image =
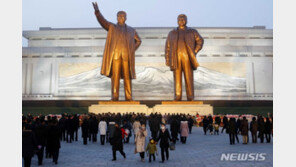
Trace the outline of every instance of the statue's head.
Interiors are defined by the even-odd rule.
[[[180,14],[177,19],[179,27],[182,27],[186,26],[187,22],[187,16],[184,14]]]
[[[119,11],[117,14],[117,20],[119,24],[124,24],[126,20],[126,12],[122,11]]]

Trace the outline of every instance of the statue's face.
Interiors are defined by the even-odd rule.
[[[122,13],[118,13],[117,16],[117,20],[119,24],[124,24],[126,20],[126,14]]]
[[[186,26],[186,22],[187,22],[185,17],[178,17],[178,23],[179,27],[183,27]]]

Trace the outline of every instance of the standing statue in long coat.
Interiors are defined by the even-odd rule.
[[[182,101],[182,71],[184,74],[186,88],[187,100],[190,101],[194,100],[194,85],[193,70],[196,70],[199,65],[195,57],[198,52],[202,49],[203,43],[203,39],[195,29],[190,28],[186,26],[187,22],[187,16],[183,14],[178,16],[178,27],[169,33],[166,41],[165,50],[165,55],[166,65],[170,67],[170,70],[174,72],[174,83],[175,101]]]
[[[123,78],[124,80],[125,100],[130,101],[132,100],[132,88],[131,79],[136,79],[135,68],[135,50],[141,45],[141,40],[136,31],[131,27],[125,24],[126,18],[126,13],[123,11],[119,11],[117,14],[117,19],[118,23],[116,24],[110,22],[105,19],[100,12],[96,1],[93,5],[95,12],[96,17],[101,26],[107,31],[108,31],[103,57],[101,69],[101,74],[111,78],[111,87],[112,101],[119,101],[119,90],[120,78]]]

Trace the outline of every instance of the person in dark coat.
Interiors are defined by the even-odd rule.
[[[223,119],[223,127],[221,132],[222,134],[225,128],[227,131],[228,125],[228,120],[227,116],[224,116]]]
[[[106,138],[106,143],[108,143],[110,138],[109,125],[110,120],[110,116],[107,116],[105,117],[107,125]]]
[[[157,120],[157,116],[153,116],[152,121],[151,119],[151,124],[150,128],[151,134],[153,139],[156,140],[158,131],[159,131],[160,127],[160,122],[158,118]]]
[[[112,139],[114,135],[115,127],[115,123],[112,119],[112,121],[110,121],[107,128],[108,134],[108,141],[110,142]]]
[[[240,115],[236,121],[236,124],[238,132],[237,134],[240,134],[241,132],[241,118]]]
[[[51,124],[52,118],[49,116],[47,116],[47,121],[45,122],[46,124],[46,132],[47,132],[46,136],[46,140],[47,140],[47,136],[49,127],[50,122]],[[52,158],[52,156],[49,151],[48,148],[47,144],[46,142],[45,149],[45,154],[46,156],[44,157],[48,158]]]
[[[268,117],[267,116],[266,121],[264,127],[265,138],[266,138],[267,143],[270,143],[271,139],[271,135],[272,127],[271,123]]]
[[[110,142],[112,146],[113,157],[112,161],[116,161],[116,151],[119,151],[124,158],[126,158],[126,154],[123,151],[122,134],[121,129],[119,127],[118,123],[115,123],[115,128],[113,133],[113,137],[110,140]]]
[[[235,144],[235,139],[236,129],[236,125],[235,118],[230,118],[230,120],[228,126],[228,130],[230,142],[230,146],[231,145]]]
[[[31,160],[34,155],[35,150],[37,150],[37,141],[34,132],[26,127],[26,124],[23,124],[22,137],[22,156],[24,160],[24,167],[30,167],[31,165]]]
[[[240,116],[236,121],[235,119],[236,125],[236,130],[235,137],[237,141],[238,144],[239,142],[238,134],[240,134],[241,130],[241,123]]]
[[[87,145],[87,140],[89,132],[89,123],[87,118],[85,118],[84,117],[83,122],[81,125],[82,134],[83,142],[84,145]]]
[[[58,164],[59,151],[60,147],[60,134],[61,134],[60,130],[57,125],[57,120],[52,120],[49,125],[47,137],[47,145],[49,153],[51,154],[53,158],[53,162],[56,164]]]
[[[252,137],[252,143],[257,143],[257,138],[258,124],[256,118],[257,117],[253,117],[251,122],[250,125],[250,129]]]
[[[74,132],[73,132],[75,137],[75,141],[78,141],[78,137],[79,123],[79,117],[75,114],[73,119],[74,127]]]
[[[248,133],[249,129],[248,122],[246,118],[247,117],[243,117],[243,120],[241,122],[241,134],[243,137],[243,144],[247,144],[248,142]]]
[[[92,116],[89,120],[89,131],[92,141],[93,142],[97,142],[98,126],[98,121],[95,116]]]
[[[179,128],[178,123],[176,119],[177,118],[174,118],[171,120],[170,129],[173,143],[176,143],[177,138],[178,140],[178,134],[180,126]]]
[[[204,135],[206,135],[209,123],[207,116],[204,117],[202,123],[203,121],[203,125]]]
[[[74,127],[75,129],[74,125],[73,116],[68,116],[67,120],[66,121],[66,129],[67,133],[66,138],[67,144],[68,142],[72,143],[73,140],[74,142]]]
[[[260,138],[260,142],[263,143],[264,141],[264,134],[265,130],[264,119],[260,116],[259,115],[258,122],[258,130],[259,132],[258,137]]]
[[[38,165],[42,165],[43,157],[44,153],[44,149],[46,142],[47,128],[45,124],[45,122],[42,118],[42,120],[38,121],[36,125],[35,131],[35,135],[37,140],[38,150],[37,154],[38,158]]]
[[[221,121],[221,120],[220,116],[216,116],[215,119],[215,124],[218,124],[220,127]]]
[[[192,133],[192,129],[194,122],[193,118],[190,116],[189,115],[188,123],[189,131],[190,135]]]
[[[93,118],[92,117],[94,116],[90,115],[89,116],[88,120],[89,126],[89,134],[88,132],[89,143],[92,139],[92,131],[91,133],[92,129],[92,120]]]
[[[66,134],[66,119],[64,114],[62,114],[62,116],[59,120],[59,127],[61,130],[61,135],[60,140],[65,141],[66,141],[66,136],[65,138]]]
[[[273,114],[270,114],[269,119],[270,119],[271,127],[271,135],[273,138]]]
[[[215,129],[214,134],[220,135],[219,134],[219,128],[221,123],[221,119],[219,115],[215,117],[215,121],[214,128]]]
[[[208,128],[210,131],[211,136],[213,133],[213,119],[211,115],[208,117]]]
[[[32,117],[31,113],[28,113],[27,118],[29,120],[33,120],[33,115]],[[29,127],[28,126],[28,128],[29,128]]]
[[[32,121],[34,120],[30,119],[27,119],[26,128],[28,130],[32,130],[34,133],[35,127],[35,123],[34,125]]]
[[[169,149],[168,151],[169,145],[169,141],[172,141],[172,139],[169,133],[164,124],[163,125],[162,123],[161,128],[159,131],[158,136],[156,140],[158,142],[159,140],[159,145],[161,149],[161,155],[162,161],[159,161],[163,163],[165,161],[165,157],[164,152],[166,153],[166,158],[168,161],[169,157]]]

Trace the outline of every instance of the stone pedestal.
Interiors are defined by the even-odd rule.
[[[167,114],[171,114],[176,113],[185,114],[196,115],[197,113],[200,115],[209,115],[209,114],[213,115],[213,108],[211,105],[207,104],[203,104],[203,102],[201,101],[163,101],[161,105],[158,105],[154,106],[153,111],[154,113]]]
[[[148,108],[145,104],[140,104],[140,102],[138,101],[100,101],[99,104],[89,106],[89,113],[99,114],[100,113],[122,113],[120,114],[127,113],[143,113],[147,115],[150,115],[151,113],[170,114],[176,113],[185,114],[196,115],[197,113],[200,115],[209,115],[209,114],[213,115],[213,108],[210,104],[205,104],[204,105],[202,101],[163,101],[162,104],[156,105],[152,108]]]
[[[138,105],[141,103],[138,101],[99,101],[98,104],[103,105]]]
[[[141,105],[139,101],[100,101],[99,104],[95,105],[91,105],[89,108],[89,113],[99,114],[100,113],[122,113],[120,114],[127,113],[133,113],[131,112],[138,113],[146,113],[144,114],[151,113],[147,110],[149,109],[146,105],[142,104]]]
[[[192,105],[203,105],[203,101],[162,101],[162,104],[165,105],[169,104],[172,105],[177,105],[175,104],[182,105],[189,105],[187,104]]]

